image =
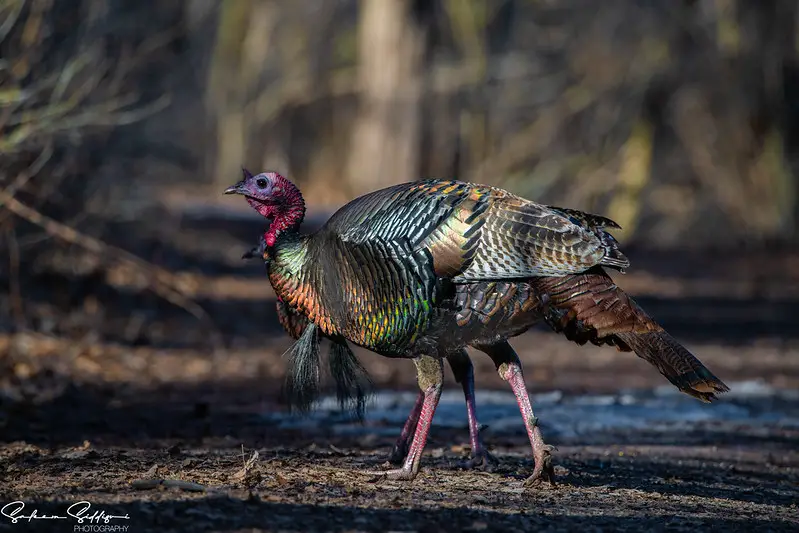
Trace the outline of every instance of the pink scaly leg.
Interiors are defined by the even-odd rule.
[[[397,465],[402,464],[409,450],[412,438],[415,433],[423,403],[425,396],[424,392],[420,390],[415,403],[395,444],[388,459],[389,463]]]
[[[508,382],[514,392],[526,429],[532,448],[535,464],[533,473],[525,482],[525,486],[532,486],[547,480],[555,486],[554,471],[551,460],[551,452],[556,448],[545,444],[527,392],[520,361],[516,353],[506,341],[498,344],[478,347],[492,358],[502,379]]]
[[[490,468],[498,463],[497,459],[487,451],[480,435],[480,426],[477,418],[474,383],[474,369],[470,358],[464,349],[447,357],[448,361],[452,369],[456,381],[461,384],[464,394],[467,412],[471,450],[470,459],[460,464],[464,468]]]
[[[470,459],[461,463],[461,467],[469,469],[474,468],[489,468],[498,464],[498,460],[485,448],[480,435],[480,425],[477,418],[474,388],[474,369],[470,358],[464,349],[446,356],[456,381],[462,385],[467,411],[471,450]],[[391,464],[399,465],[403,463],[409,449],[418,421],[424,398],[424,392],[420,391],[417,397],[416,401],[388,459]]]
[[[421,458],[429,432],[433,417],[441,396],[443,380],[443,362],[439,359],[427,356],[422,356],[413,360],[417,368],[417,379],[419,387],[423,392],[423,400],[415,433],[409,450],[403,466],[395,470],[367,472],[367,474],[374,475],[393,480],[413,480],[419,472]]]

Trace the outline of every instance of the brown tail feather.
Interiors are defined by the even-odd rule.
[[[630,333],[619,333],[615,335],[628,346],[640,357],[646,360],[653,365],[673,384],[681,391],[708,403],[716,398],[715,393],[727,392],[729,388],[714,375],[693,355],[666,332],[655,332],[646,334]]]
[[[623,351],[631,351],[654,366],[681,391],[703,401],[715,400],[715,393],[727,392],[729,388],[717,378],[694,356],[667,333],[625,293],[617,287],[601,267],[596,267],[582,274],[553,278],[539,278],[538,288],[550,296],[550,307],[547,314],[547,321],[556,332],[564,333],[567,338],[579,344],[612,345]]]

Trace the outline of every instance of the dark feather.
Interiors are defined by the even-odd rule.
[[[604,216],[592,214],[573,209],[565,208],[554,206],[546,206],[551,209],[557,211],[571,219],[573,223],[593,229],[599,229],[607,227],[617,229],[621,229],[621,227],[614,221]]]
[[[299,339],[309,322],[306,316],[289,307],[284,301],[278,300],[276,303],[276,308],[280,324],[281,324],[286,332],[295,340]]]
[[[259,241],[259,245],[253,248],[246,252],[242,255],[242,259],[252,259],[257,257],[266,260],[266,252],[267,248],[265,239],[261,234]]]
[[[716,399],[715,393],[721,393],[729,391],[728,386],[722,382],[694,356],[685,348],[664,331],[645,334],[633,333],[619,333],[615,335],[634,351],[639,356],[657,368],[659,372],[681,391],[705,402],[709,402]]]
[[[337,399],[342,410],[353,412],[359,420],[363,420],[366,402],[371,393],[372,387],[372,382],[367,372],[352,351],[345,339],[341,338],[331,339],[331,345],[329,359],[329,366],[331,374],[336,384]]]
[[[300,337],[287,352],[287,369],[282,393],[282,397],[292,410],[301,413],[308,413],[314,402],[318,399],[320,384],[319,337],[319,328],[315,324],[310,323]]]

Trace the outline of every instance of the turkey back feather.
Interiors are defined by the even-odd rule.
[[[359,197],[337,211],[319,232],[339,235],[346,242],[365,243],[380,240],[387,242],[400,237],[407,238],[414,250],[427,249],[432,253],[435,271],[440,276],[463,282],[529,278],[537,276],[561,276],[580,272],[599,264],[621,269],[628,267],[630,263],[619,250],[616,241],[602,228],[618,226],[615,222],[600,216],[538,204],[494,187],[447,180],[427,180],[393,186]]]

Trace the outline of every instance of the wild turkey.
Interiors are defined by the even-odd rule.
[[[472,345],[491,357],[501,377],[509,383],[517,399],[533,450],[535,468],[527,484],[553,477],[549,448],[544,442],[526,390],[519,359],[507,340],[542,319],[577,343],[611,344],[647,360],[680,390],[705,402],[730,389],[669,335],[610,280],[603,267],[622,270],[630,265],[605,227],[619,227],[604,217],[538,204],[498,188],[461,182],[432,179],[393,186],[359,197],[341,208],[315,233],[300,236],[298,229],[306,210],[299,188],[275,171],[254,176],[244,170],[244,179],[224,192],[243,195],[255,210],[273,222],[263,236],[268,255],[268,275],[276,294],[294,310],[307,317],[310,322],[293,347],[288,382],[293,403],[307,410],[318,392],[318,341],[320,332],[337,342],[345,339],[384,356],[413,359],[424,400],[410,450],[402,468],[378,473],[394,479],[413,479],[419,471],[420,459],[441,392],[444,357]]]
[[[344,339],[336,339],[331,344],[329,360],[330,371],[337,385],[337,396],[342,409],[351,408],[360,420],[363,416],[366,398],[371,387],[371,381],[363,368],[357,360]],[[474,373],[473,364],[466,351],[462,349],[446,356],[457,383],[461,384],[465,398],[471,450],[469,460],[462,462],[460,466],[467,468],[488,467],[497,463],[496,458],[488,452],[483,443],[480,433],[480,425],[477,419],[474,391]],[[424,399],[424,392],[420,391],[399,436],[388,457],[388,462],[399,465],[403,463],[410,448],[411,441],[417,426]],[[295,341],[299,339],[309,323],[307,317],[289,306],[285,301],[278,297],[275,305],[280,324]],[[258,246],[243,254],[242,258],[247,259],[261,257],[268,264],[270,259],[263,235]],[[296,356],[292,360],[287,373],[290,377],[298,375],[295,366],[303,366]],[[303,408],[309,404],[304,401]],[[312,376],[316,380],[319,376]]]

